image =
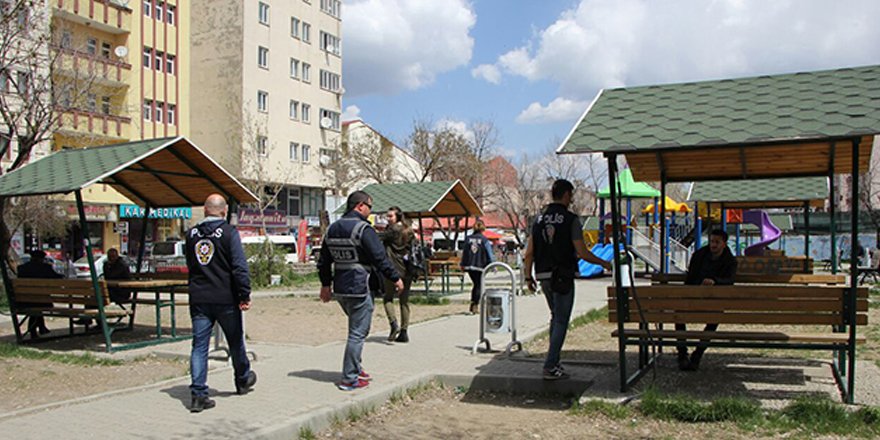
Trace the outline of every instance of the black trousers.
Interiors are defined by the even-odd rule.
[[[468,274],[473,284],[473,287],[471,293],[471,304],[478,304],[480,300],[481,285],[482,277],[482,272],[478,271],[467,271]]]

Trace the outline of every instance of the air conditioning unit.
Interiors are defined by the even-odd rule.
[[[325,117],[321,118],[319,123],[321,128],[326,129],[328,129],[332,127],[332,125],[333,121],[328,117]]]

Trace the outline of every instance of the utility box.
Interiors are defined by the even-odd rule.
[[[510,299],[513,293],[511,291],[502,289],[492,289],[485,292],[486,309],[485,318],[485,328],[488,333],[506,333],[511,331],[510,306]]]

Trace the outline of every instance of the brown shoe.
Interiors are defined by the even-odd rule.
[[[478,314],[479,314],[479,309],[478,304],[474,303],[471,303],[470,305],[469,312],[471,315]]]

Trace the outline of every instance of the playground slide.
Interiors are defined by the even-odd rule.
[[[769,244],[775,242],[782,234],[781,230],[771,222],[769,216],[766,212],[759,210],[752,210],[743,212],[743,221],[747,223],[753,224],[759,227],[761,234],[761,241],[746,248],[744,252],[746,256],[763,256],[764,251]]]
[[[580,260],[578,261],[580,276],[583,278],[588,278],[598,276],[603,273],[603,269],[601,266],[589,263],[584,260]],[[591,250],[592,253],[603,260],[610,261],[613,256],[613,244],[608,244],[604,245],[600,244],[595,244]]]

